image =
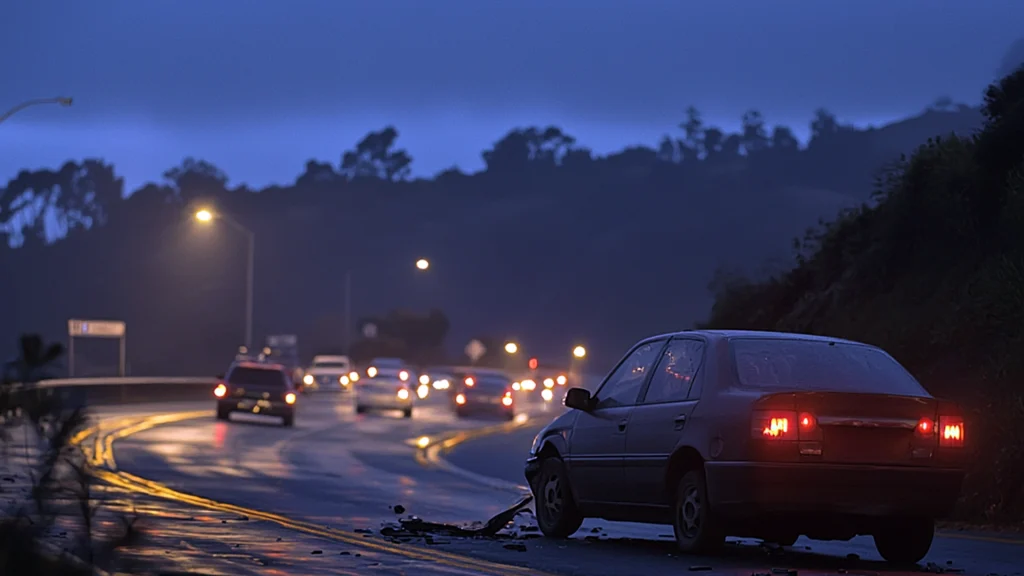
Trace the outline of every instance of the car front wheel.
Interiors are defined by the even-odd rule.
[[[406,418],[411,418],[413,414],[413,410],[410,406],[410,408],[407,408],[403,409],[403,417]]]
[[[583,517],[577,508],[573,498],[564,463],[558,458],[551,457],[543,461],[533,487],[538,525],[542,533],[547,537],[562,539],[567,538],[579,529],[583,521]]]
[[[725,542],[725,534],[709,505],[705,478],[702,470],[691,470],[684,475],[677,488],[673,514],[673,523],[676,540],[681,551],[688,553],[712,553],[718,551]]]
[[[934,520],[926,518],[916,518],[912,519],[888,519],[873,536],[876,548],[884,560],[895,564],[915,564],[924,558],[930,549],[934,536]]]

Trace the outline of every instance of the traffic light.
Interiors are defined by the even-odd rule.
[[[538,366],[538,362],[537,358],[530,358],[528,362],[529,369],[532,370],[536,370]]]

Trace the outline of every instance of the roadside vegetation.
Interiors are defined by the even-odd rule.
[[[884,171],[873,200],[810,231],[796,243],[797,257],[794,267],[764,279],[718,278],[715,285],[716,299],[706,327],[784,330],[851,338],[884,347],[906,365],[934,395],[961,401],[969,410],[967,434],[975,454],[958,512],[959,519],[987,523],[1021,523],[1024,519],[1024,360],[1024,68],[1020,68],[985,90],[983,127],[974,135],[934,138]]]
[[[87,414],[82,408],[64,406],[59,397],[25,386],[48,378],[65,352],[60,344],[46,344],[39,336],[29,335],[19,339],[19,357],[4,365],[0,387],[0,499],[0,574],[11,576],[68,576],[94,574],[97,568],[111,568],[115,563],[117,549],[132,542],[138,535],[130,523],[116,516],[114,529],[99,517],[93,482],[81,450],[72,444],[72,438],[88,425]]]

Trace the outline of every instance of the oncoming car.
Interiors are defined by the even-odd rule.
[[[311,366],[304,372],[303,381],[305,386],[317,389],[328,390],[349,390],[351,383],[351,364],[347,356],[339,355],[318,355],[313,358]]]
[[[532,445],[525,473],[536,499],[538,525],[548,537],[567,537],[576,531],[584,518],[673,524],[678,546],[685,552],[713,552],[723,544],[726,535],[757,538],[790,546],[801,535],[820,540],[848,540],[857,535],[872,535],[880,556],[893,563],[915,563],[926,555],[933,540],[935,520],[949,514],[960,493],[966,456],[964,417],[958,405],[933,398],[898,362],[881,349],[852,341],[783,333],[728,331],[689,331],[649,338],[635,345],[593,394],[582,388],[569,389],[564,403],[570,409],[541,431]]]
[[[294,426],[297,392],[289,375],[289,370],[283,365],[252,362],[239,362],[232,365],[223,381],[218,383],[213,391],[217,401],[217,420],[228,420],[231,412],[240,412],[281,417],[285,426]]]
[[[400,410],[405,418],[411,418],[413,413],[413,390],[414,374],[407,368],[382,367],[370,366],[366,372],[366,377],[360,378],[355,384],[355,409],[357,413],[364,413],[370,410]]]

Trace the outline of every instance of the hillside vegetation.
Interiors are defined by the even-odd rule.
[[[960,400],[970,409],[967,429],[975,454],[959,514],[965,519],[995,522],[1018,522],[1024,519],[1024,238],[1024,71],[1023,67],[985,90],[984,125],[975,135],[933,139],[884,173],[873,200],[808,233],[799,244],[797,263],[793,268],[761,281],[732,278],[719,283],[708,327],[783,330],[850,338],[885,347],[914,372],[934,395]]]

